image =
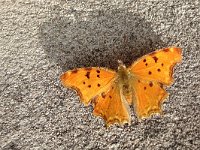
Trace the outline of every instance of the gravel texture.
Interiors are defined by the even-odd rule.
[[[125,149],[200,149],[200,26],[200,0],[169,1],[153,0],[126,0],[122,1],[104,0],[100,1],[90,0],[77,0],[73,1],[57,0],[0,0],[0,98],[0,149],[6,150],[11,149]],[[166,90],[170,93],[169,99],[163,104],[164,115],[162,117],[156,116],[138,122],[133,110],[131,126],[115,126],[105,129],[103,119],[92,116],[92,107],[85,107],[79,102],[79,98],[73,90],[66,89],[60,84],[59,77],[62,72],[73,68],[91,66],[99,66],[117,69],[117,59],[121,59],[127,66],[139,57],[153,50],[170,46],[180,46],[183,50],[183,61],[175,69],[175,83]]]

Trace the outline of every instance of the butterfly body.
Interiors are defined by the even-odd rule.
[[[135,62],[128,68],[120,61],[119,62],[118,72],[105,68],[96,67],[86,68],[80,68],[68,71],[61,75],[61,79],[62,83],[65,87],[70,87],[76,90],[79,94],[82,102],[87,106],[91,102],[94,108],[93,112],[94,115],[102,117],[105,121],[107,126],[109,126],[115,123],[122,124],[126,123],[130,123],[130,110],[129,105],[134,105],[135,110],[138,118],[144,118],[148,117],[152,114],[158,113],[161,114],[162,112],[161,105],[164,100],[168,94],[167,93],[162,85],[170,85],[173,81],[172,75],[173,71],[173,68],[176,63],[181,61],[181,49],[179,48],[172,47],[168,48],[162,49],[146,55],[139,59]]]
[[[134,77],[134,76],[126,67],[123,63],[122,61],[118,60],[119,65],[118,68],[117,74],[117,78],[115,82],[117,82],[117,85],[122,92],[124,96],[125,96],[127,101],[129,104],[130,105],[132,104],[133,96],[133,88],[131,82],[135,80]]]

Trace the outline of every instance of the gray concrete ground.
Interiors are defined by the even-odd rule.
[[[153,0],[120,1],[105,0],[101,1],[89,0],[78,0],[72,1],[58,0],[54,1],[48,0],[0,0],[0,105],[0,146],[2,150],[14,149],[127,149],[200,149],[200,143],[200,65],[200,0],[167,1]],[[121,58],[128,66],[137,58],[155,49],[166,47],[174,45],[183,48],[183,61],[175,68],[175,83],[167,89],[170,95],[167,101],[163,105],[164,117],[157,116],[138,122],[132,110],[132,125],[122,127],[116,126],[106,129],[103,120],[92,115],[92,107],[85,107],[79,102],[79,98],[74,91],[62,87],[59,80],[59,75],[69,69],[86,66],[101,66],[116,69],[117,65],[116,60]],[[123,41],[124,34],[127,40]]]

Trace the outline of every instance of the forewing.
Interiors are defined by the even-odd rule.
[[[162,49],[146,55],[141,58],[134,63],[129,69],[134,75],[145,80],[151,81],[155,81],[168,85],[172,83],[173,82],[173,78],[172,76],[173,72],[173,68],[176,63],[180,62],[182,58],[181,53],[182,53],[180,48],[171,47],[173,48],[168,48]]]
[[[116,72],[103,68],[92,67],[90,68],[81,68],[68,71],[61,75],[60,79],[62,83],[65,87],[70,87],[76,90],[79,94],[81,98],[81,101],[86,105],[88,105],[91,99],[95,97],[97,95],[108,90],[108,89],[111,85],[111,81],[114,80],[115,76],[116,76]]]

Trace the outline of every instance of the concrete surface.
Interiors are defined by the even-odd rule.
[[[200,149],[200,143],[200,49],[200,4],[199,0],[167,1],[154,0],[119,1],[105,0],[101,1],[89,0],[79,0],[71,1],[59,0],[55,1],[47,0],[0,0],[0,89],[0,146],[2,150],[14,149],[127,149]],[[93,117],[92,112],[92,107],[85,107],[79,102],[79,98],[74,91],[62,87],[59,80],[59,75],[66,70],[78,67],[89,66],[101,66],[116,69],[117,65],[116,60],[121,59],[128,65],[137,58],[155,49],[176,45],[183,48],[183,62],[176,67],[174,76],[175,78],[175,83],[167,89],[170,94],[169,99],[163,104],[164,117],[155,116],[151,118],[138,122],[132,110],[132,125],[122,127],[116,126],[106,129],[102,119]],[[126,38],[122,38],[125,34]]]

